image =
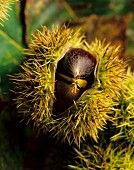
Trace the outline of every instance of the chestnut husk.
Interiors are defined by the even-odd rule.
[[[38,31],[29,45],[29,49],[26,50],[26,58],[23,64],[21,65],[22,71],[16,75],[12,76],[11,78],[15,84],[15,88],[14,92],[16,95],[16,103],[19,113],[23,114],[23,119],[27,119],[27,122],[32,121],[35,127],[38,131],[40,133],[48,131],[51,132],[52,136],[57,138],[57,140],[63,141],[67,140],[70,145],[73,141],[76,145],[80,146],[81,141],[84,140],[88,136],[92,137],[97,143],[98,137],[98,131],[104,129],[107,122],[111,120],[110,114],[113,112],[117,100],[118,102],[120,95],[120,91],[123,90],[122,82],[126,77],[126,70],[127,64],[119,58],[120,48],[115,46],[110,46],[110,44],[96,40],[89,45],[84,38],[79,29],[70,29],[65,26],[59,27],[53,27],[50,32],[47,27],[43,26],[42,31]],[[64,99],[60,96],[65,93],[60,87],[65,84],[70,90],[70,85],[75,80],[75,89],[78,95],[72,96],[70,94],[63,108],[61,101],[64,103]],[[74,64],[72,68],[72,63],[76,63],[77,59],[80,59],[77,61],[84,61],[85,66],[84,71],[85,73],[87,69],[89,74],[80,75],[69,73],[70,68],[68,63],[71,62],[71,68],[77,69]],[[82,54],[81,57],[76,56],[72,58],[72,51],[78,51]],[[93,60],[93,69],[90,68],[90,59]],[[70,56],[68,62],[64,60],[68,55]],[[80,62],[77,68],[83,69]],[[83,57],[83,53],[86,54],[87,57]],[[68,99],[70,103],[67,106]],[[90,75],[89,73],[92,70]]]

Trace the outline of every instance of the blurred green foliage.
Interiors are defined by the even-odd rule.
[[[22,35],[22,31],[19,14],[20,8],[19,4],[12,4],[11,6],[12,10],[9,11],[9,16],[10,14],[9,20],[7,20],[4,22],[4,26],[0,26],[0,96],[1,96],[3,100],[5,100],[4,95],[7,99],[8,97],[9,88],[12,86],[9,86],[9,79],[8,75],[11,74],[15,73],[18,69],[23,57],[23,50]]]
[[[67,0],[67,1],[75,12],[77,16],[81,17],[86,16],[93,15],[91,14],[96,14],[100,16],[104,15],[109,16],[111,16],[124,15],[128,13],[133,12],[134,8],[133,1],[129,0],[130,1],[124,0],[94,0],[96,1],[90,0],[83,0],[78,1],[74,0],[75,1],[69,0]]]

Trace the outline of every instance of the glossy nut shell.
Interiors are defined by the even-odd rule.
[[[59,61],[57,65],[57,67],[55,75],[55,95],[56,99],[53,106],[53,114],[60,114],[60,113],[65,111],[71,106],[74,104],[74,101],[77,101],[84,91],[90,88],[94,82],[95,78],[94,72],[96,64],[96,60],[94,56],[88,52],[82,49],[78,48],[73,48],[69,50],[68,51]]]

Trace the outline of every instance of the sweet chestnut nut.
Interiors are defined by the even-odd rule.
[[[67,109],[74,104],[74,101],[77,101],[84,91],[90,88],[94,82],[95,79],[94,72],[96,64],[96,59],[93,55],[86,51],[80,48],[71,48],[59,61],[57,65],[57,67],[55,75],[55,95],[56,99],[53,105],[53,114],[59,114]]]

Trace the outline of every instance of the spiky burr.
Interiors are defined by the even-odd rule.
[[[53,136],[55,136],[63,141],[67,139],[69,143],[75,142],[78,146],[89,134],[96,142],[98,137],[98,130],[104,128],[107,121],[111,119],[110,115],[113,111],[115,105],[120,96],[120,91],[124,89],[122,83],[126,77],[126,70],[127,64],[119,58],[120,48],[115,46],[110,46],[110,44],[106,44],[97,40],[89,45],[78,29],[70,29],[65,26],[59,27],[52,27],[51,31],[43,25],[42,31],[38,31],[33,37],[33,39],[29,45],[29,49],[26,50],[26,57],[24,62],[21,67],[23,71],[12,77],[12,79],[16,85],[15,88],[17,108],[24,116],[28,121],[33,120],[34,124],[37,129],[45,131],[47,130],[51,132]]]

